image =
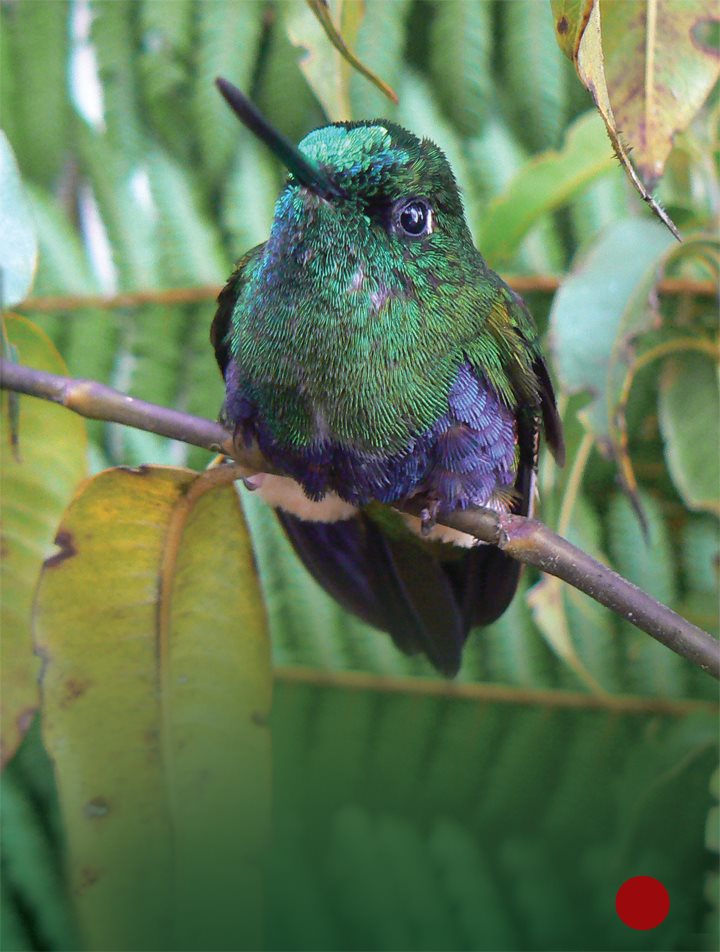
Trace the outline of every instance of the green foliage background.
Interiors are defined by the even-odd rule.
[[[473,232],[492,266],[517,276],[572,275],[554,299],[541,291],[528,294],[562,385],[570,464],[560,473],[548,459],[541,464],[541,518],[704,628],[717,629],[718,489],[715,474],[717,383],[710,358],[717,315],[702,295],[652,296],[661,269],[692,280],[713,278],[718,202],[714,100],[676,144],[659,195],[687,239],[679,251],[628,186],[570,64],[557,49],[549,7],[538,0],[365,1],[350,18],[351,45],[400,95],[397,108],[360,76],[347,73],[303,2],[119,0],[75,5],[58,0],[3,3],[0,36],[1,121],[15,152],[35,216],[40,252],[33,297],[220,285],[241,253],[266,237],[283,172],[229,113],[212,84],[222,74],[249,92],[276,125],[295,140],[326,120],[323,111],[344,103],[352,118],[387,116],[440,143],[456,170]],[[271,948],[693,949],[713,946],[713,915],[704,897],[715,856],[704,848],[716,738],[713,716],[693,702],[716,698],[712,681],[579,593],[542,581],[526,573],[520,595],[500,622],[470,639],[460,679],[469,697],[437,692],[427,665],[398,655],[387,638],[348,617],[304,574],[267,509],[250,495],[244,501],[269,616],[277,675],[273,713],[275,845],[267,863],[266,938]],[[28,300],[22,309],[52,337],[73,375],[99,379],[142,398],[214,418],[223,396],[207,337],[213,306],[207,302],[41,311]],[[3,777],[3,949],[77,948],[79,941],[63,885],[61,832],[51,769],[35,726]],[[91,469],[153,462],[204,468],[209,454],[116,426],[89,425]],[[663,878],[672,895],[672,916],[654,933],[630,933],[613,918],[614,891],[626,877],[644,872]],[[650,537],[645,539],[611,461],[616,406],[629,368],[635,377],[627,409],[627,438]],[[71,67],[82,48],[95,51],[104,118],[93,124],[82,117]],[[322,682],[333,671],[416,678],[395,691],[379,680]],[[98,226],[106,237],[112,268],[96,253]],[[618,709],[609,695],[632,695],[641,699]],[[482,690],[487,682],[508,688],[502,698]]]

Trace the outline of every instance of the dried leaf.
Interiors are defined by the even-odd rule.
[[[710,0],[646,0],[629,3],[624,0],[601,0],[601,27],[605,77],[616,126],[632,151],[632,162],[647,189],[652,189],[661,177],[676,134],[686,129],[703,104],[720,75],[720,51],[702,42],[703,25],[720,24],[719,7]]]
[[[639,87],[635,64],[638,43],[644,51],[657,45],[656,17],[638,17],[633,35],[635,44],[631,52],[614,45],[618,28],[615,21],[615,7],[656,10],[662,2],[671,10],[684,6],[684,0],[649,0],[645,2],[610,4],[608,15],[609,27],[605,25],[606,0],[584,0],[551,0],[558,43],[572,60],[581,81],[591,94],[605,123],[609,137],[618,158],[639,193],[679,241],[679,235],[674,223],[649,192],[659,176],[643,181],[645,169],[644,160],[637,169],[630,159],[630,150],[639,148],[647,138],[648,120],[641,121],[637,113],[643,106],[647,116],[649,96],[654,96],[654,83],[647,81],[647,69],[642,73],[643,81]],[[686,110],[679,110],[672,95],[662,106],[674,117],[669,121],[675,131],[685,127],[696,113],[696,108],[685,118]],[[620,123],[614,111],[616,105],[627,123]],[[626,89],[629,75],[635,76],[635,83]],[[697,107],[702,104],[707,93],[706,89]],[[672,144],[671,138],[663,162]]]

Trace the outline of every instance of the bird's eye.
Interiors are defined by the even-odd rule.
[[[395,220],[399,231],[410,237],[420,237],[433,233],[433,211],[426,201],[419,199],[412,199],[399,203],[396,209]]]

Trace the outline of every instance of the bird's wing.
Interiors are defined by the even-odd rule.
[[[540,347],[535,323],[522,297],[514,291],[494,272],[488,272],[493,291],[490,318],[486,323],[487,332],[494,337],[502,351],[517,405],[530,409],[533,405],[540,411],[545,438],[552,453],[559,465],[564,465],[565,451],[561,420],[558,413],[554,390],[547,366]]]
[[[519,515],[532,516],[541,426],[550,449],[559,465],[563,465],[565,454],[562,425],[550,376],[540,349],[534,322],[523,300],[493,272],[487,270],[492,292],[492,305],[482,331],[491,336],[485,340],[507,372],[507,382],[512,390],[517,436],[518,465],[511,511]],[[453,581],[466,626],[490,624],[502,615],[512,600],[520,577],[521,564],[493,546],[481,546],[467,551],[461,559],[447,564],[446,572]],[[487,371],[482,362],[482,345],[476,349],[469,347],[467,357],[478,378],[487,379]]]
[[[266,244],[262,243],[250,250],[237,262],[231,275],[218,297],[218,307],[211,326],[210,338],[220,370],[225,375],[227,366],[230,360],[231,349],[232,318],[236,303],[246,281],[248,269],[263,252]]]

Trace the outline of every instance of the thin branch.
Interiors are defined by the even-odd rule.
[[[488,508],[453,513],[442,519],[446,525],[472,535],[481,541],[496,545],[512,557],[559,578],[593,598],[695,665],[720,679],[720,641],[689,622],[536,520],[514,515],[500,514]],[[233,443],[232,435],[218,423],[138,400],[96,382],[59,376],[25,367],[3,359],[0,363],[0,388],[38,397],[60,404],[86,417],[120,423],[178,440],[232,457],[240,468],[237,474],[273,471],[256,448],[239,447]],[[417,497],[403,505],[406,511],[419,515],[425,503]]]
[[[195,287],[130,291],[111,295],[63,295],[30,297],[19,305],[21,311],[47,313],[68,311],[72,312],[81,309],[115,310],[153,304],[172,305],[195,303],[215,300],[221,289],[219,285],[206,285]],[[659,293],[665,295],[679,295],[686,294],[704,297],[716,297],[717,285],[714,281],[686,278],[665,278],[657,285]],[[564,277],[550,274],[522,275],[505,274],[503,279],[518,293],[554,293],[560,286]]]
[[[711,701],[602,693],[592,693],[559,689],[536,689],[513,685],[484,682],[466,682],[424,677],[378,675],[365,672],[329,670],[292,665],[280,665],[273,670],[276,681],[294,684],[307,684],[344,690],[371,691],[386,694],[409,694],[485,703],[536,706],[582,710],[609,711],[620,714],[659,714],[681,717],[694,713],[717,714],[717,705]]]

